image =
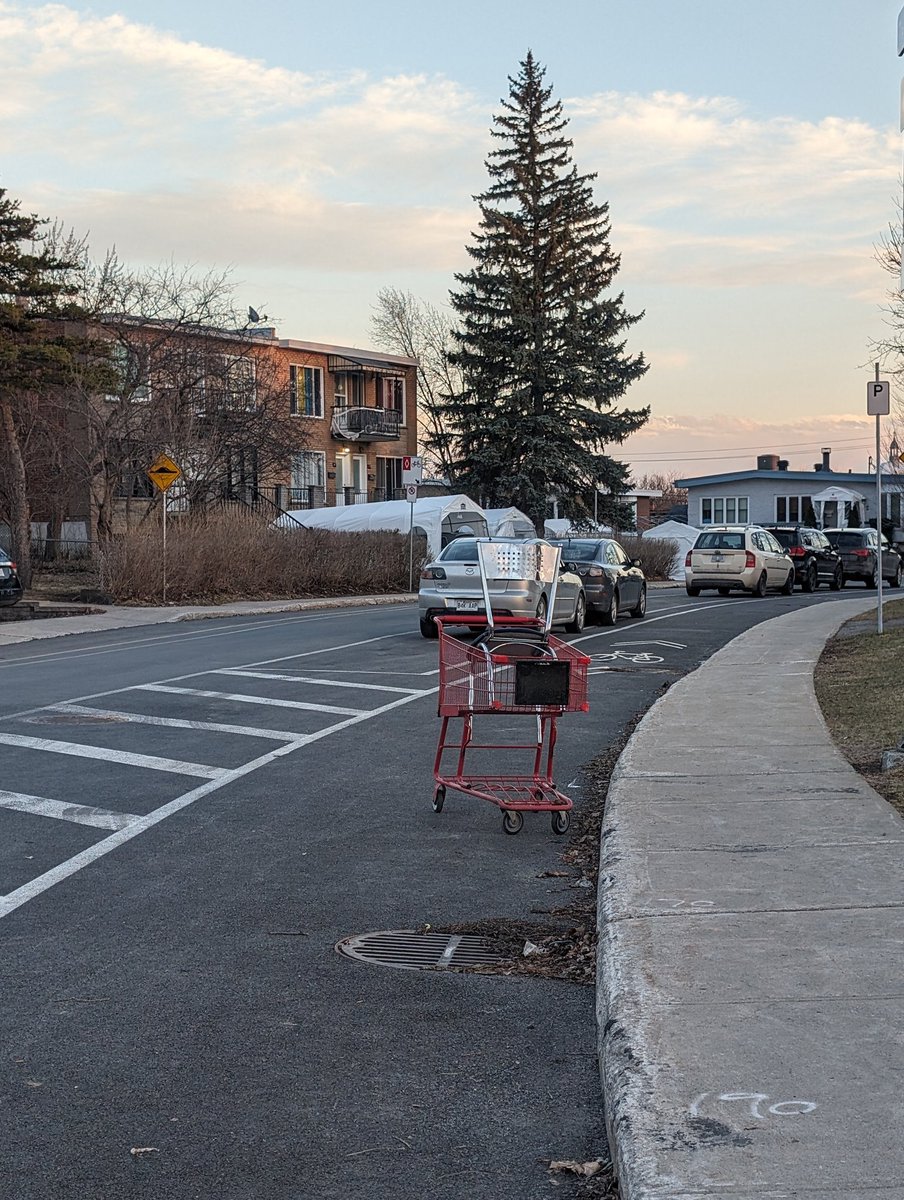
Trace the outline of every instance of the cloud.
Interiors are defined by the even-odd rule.
[[[864,416],[849,413],[802,416],[788,421],[769,421],[728,413],[704,415],[655,413],[645,427],[618,449],[617,456],[631,463],[636,474],[657,472],[682,475],[698,475],[752,469],[759,454],[774,453],[788,460],[792,470],[810,470],[821,458],[822,447],[832,447],[832,466],[839,470],[865,470],[868,457],[874,445],[874,424]]]
[[[484,187],[488,129],[496,101],[477,97],[452,79],[417,74],[307,73],[268,64],[117,16],[97,16],[66,5],[0,0],[0,133],[5,149],[2,184],[39,211],[91,230],[100,250],[113,241],[154,261],[172,255],[288,269],[414,270],[448,274],[465,264],[464,248],[478,216],[470,194]],[[889,214],[898,171],[898,134],[828,115],[823,121],[753,117],[736,99],[661,92],[643,95],[606,92],[565,101],[578,167],[599,173],[597,195],[612,202],[613,244],[622,255],[624,287],[650,283],[711,290],[804,285],[880,303],[884,283],[871,258],[871,244]]]

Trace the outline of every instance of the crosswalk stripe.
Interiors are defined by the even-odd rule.
[[[288,742],[296,739],[297,735],[290,732],[265,728],[249,727],[229,724],[162,717],[119,710],[102,709],[74,704],[59,703],[47,707],[52,711],[78,715],[108,717],[126,722],[194,730],[205,732],[219,732],[228,734],[243,735]]]
[[[364,710],[244,694],[238,694],[155,684],[136,685],[136,690],[143,690],[147,691],[232,701],[289,708],[324,713],[333,715],[360,716],[367,715],[368,710]]]
[[[108,830],[120,830],[140,819],[136,814],[119,812],[73,803],[63,803],[52,799],[7,791],[0,791],[0,808],[28,813],[32,815],[48,817]]]
[[[196,763],[121,751],[103,747],[9,734],[0,733],[0,744],[99,760],[208,779],[218,779],[228,772],[224,769]]]
[[[224,668],[212,673],[225,675],[284,681],[327,686],[331,687],[394,693],[405,695],[414,695],[421,689],[368,684],[351,681],[329,679],[264,672],[247,671],[235,668]]]

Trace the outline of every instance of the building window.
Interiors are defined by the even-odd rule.
[[[255,361],[249,357],[238,355],[223,355],[223,389],[226,406],[232,409],[250,411],[256,406],[256,380]]]
[[[402,486],[402,457],[376,457],[376,486],[379,499],[390,500],[400,498]]]
[[[803,496],[775,496],[775,518],[777,523],[809,524],[815,520],[811,504],[811,498],[808,494]]]
[[[405,423],[405,382],[403,377],[378,377],[376,381],[376,401],[378,407],[397,412],[400,418],[400,425]]]
[[[749,520],[749,497],[705,497],[700,500],[701,525],[717,524],[747,524]]]
[[[323,418],[323,373],[320,367],[299,367],[292,364],[289,369],[289,402],[290,414]]]
[[[325,453],[317,451],[306,451],[293,455],[291,466],[291,485],[293,489],[299,489],[313,487],[323,487],[325,483]]]

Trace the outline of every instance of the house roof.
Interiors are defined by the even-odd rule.
[[[292,339],[280,339],[277,344],[281,347],[319,353],[346,358],[356,366],[372,365],[384,367],[389,365],[408,367],[417,366],[417,359],[409,357],[375,351],[366,349]]]
[[[780,471],[748,469],[744,471],[697,477],[691,477],[675,480],[675,486],[685,489],[724,483],[732,483],[753,480],[767,480],[800,483],[806,482],[819,490],[828,485],[844,486],[851,484],[868,485],[876,480],[873,474],[823,471]]]

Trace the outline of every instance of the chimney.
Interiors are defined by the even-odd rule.
[[[779,456],[775,454],[765,454],[757,456],[757,471],[774,471],[779,469]]]
[[[826,472],[831,471],[830,460],[831,448],[824,447],[821,448],[822,460],[822,470]]]
[[[778,463],[778,470],[780,471],[787,472],[789,468],[789,460],[784,460],[780,459]]]

